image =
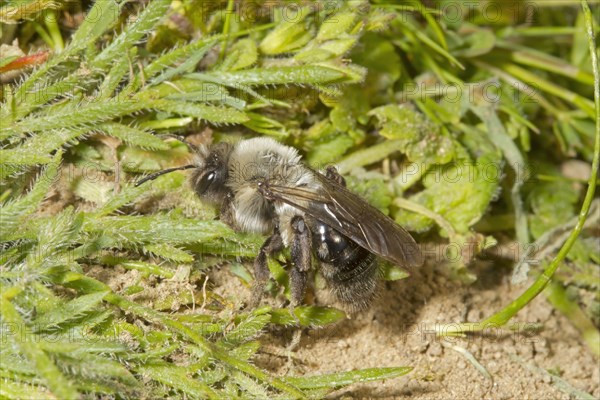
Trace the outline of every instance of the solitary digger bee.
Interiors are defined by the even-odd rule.
[[[323,173],[312,169],[303,163],[296,149],[281,144],[270,138],[253,138],[233,144],[221,143],[199,148],[192,164],[160,171],[139,181],[138,185],[174,170],[193,169],[190,180],[192,188],[201,200],[220,208],[220,219],[236,231],[251,232],[269,236],[262,246],[254,262],[254,283],[249,306],[254,307],[259,304],[269,276],[267,259],[288,247],[291,254],[290,285],[292,306],[298,305],[303,300],[313,256],[320,264],[320,272],[335,295],[345,306],[354,310],[367,309],[376,293],[378,273],[377,256],[399,266],[420,266],[424,261],[418,245],[408,232],[346,187],[344,178],[331,166]]]

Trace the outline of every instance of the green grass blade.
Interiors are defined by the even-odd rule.
[[[355,383],[367,382],[375,380],[390,379],[405,375],[414,369],[411,367],[393,367],[389,368],[375,368],[331,374],[306,377],[285,377],[284,380],[302,389],[332,388],[331,389],[337,388]]]
[[[515,223],[517,240],[523,244],[529,243],[529,233],[526,216],[521,195],[521,188],[527,175],[522,171],[527,165],[519,149],[507,133],[502,123],[495,112],[491,107],[472,106],[471,109],[486,125],[488,134],[491,140],[503,153],[510,166],[515,172],[515,181],[511,190],[511,197],[515,213]]]
[[[574,66],[557,57],[552,56],[537,50],[523,46],[516,45],[508,42],[498,42],[499,47],[503,47],[512,50],[508,59],[520,64],[544,70],[568,77],[584,84],[593,85],[594,79],[593,75]]]
[[[600,357],[600,333],[589,318],[585,314],[577,304],[569,299],[565,290],[560,283],[552,282],[548,288],[548,296],[547,297],[551,304],[570,320],[573,325],[580,331],[590,350],[596,357]]]
[[[549,81],[517,65],[509,63],[499,63],[498,66],[509,74],[523,81],[533,85],[536,88],[558,97],[578,107],[582,110],[589,116],[593,118],[595,113],[594,110],[594,103],[588,99],[563,87]]]

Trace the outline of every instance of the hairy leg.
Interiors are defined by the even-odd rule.
[[[270,274],[267,263],[267,258],[280,251],[283,247],[283,241],[277,228],[272,235],[263,244],[254,262],[254,280],[249,307],[252,308],[256,308],[259,304],[264,290]]]
[[[304,296],[307,280],[308,272],[311,266],[311,246],[310,233],[306,224],[303,218],[299,216],[295,216],[291,221],[291,225],[293,233],[293,237],[291,245],[291,253],[292,267],[290,271],[290,284],[292,299],[291,305],[294,306],[300,304]]]
[[[233,211],[234,213],[233,206],[233,193],[228,193],[220,209],[219,216],[219,220],[226,224],[233,229],[236,230],[235,222]]]
[[[310,232],[304,218],[297,216],[292,219],[291,224],[293,235],[290,252],[291,252],[292,267],[289,274],[290,277],[291,301],[289,308],[290,315],[294,318],[298,327],[293,336],[292,340],[286,348],[288,356],[287,367],[288,371],[293,370],[293,361],[292,356],[294,351],[300,343],[302,332],[299,319],[296,316],[294,308],[302,302],[306,289],[308,276],[308,272],[311,266],[311,241]]]

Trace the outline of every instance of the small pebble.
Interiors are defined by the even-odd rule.
[[[481,320],[482,316],[481,310],[477,309],[473,309],[469,311],[467,315],[467,321],[470,322],[477,322]]]
[[[548,355],[549,351],[548,341],[544,338],[537,338],[537,339],[533,341],[533,347],[536,354]]]
[[[443,350],[441,344],[437,342],[433,342],[435,343],[432,343],[427,352],[428,355],[436,357],[442,355]]]

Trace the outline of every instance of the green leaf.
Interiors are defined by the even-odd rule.
[[[150,132],[145,130],[117,123],[103,123],[98,130],[110,136],[115,137],[131,145],[140,147],[145,149],[160,150],[167,150],[169,146]]]
[[[367,382],[375,380],[390,379],[405,375],[414,369],[411,367],[393,367],[391,368],[374,368],[331,374],[306,377],[284,377],[285,381],[302,389],[329,388],[333,389],[352,384],[357,383]]]
[[[107,292],[99,292],[80,296],[66,303],[61,305],[57,308],[49,311],[41,315],[37,318],[35,320],[36,327],[41,331],[54,327],[56,327],[71,320],[81,318],[84,314],[98,306],[102,301]]]
[[[108,1],[95,2],[92,8],[86,13],[86,17],[73,35],[69,44],[64,52],[70,55],[84,49],[100,37],[107,30],[114,26],[118,19],[120,14],[120,9],[125,2],[113,0],[106,0]]]
[[[190,372],[184,368],[175,366],[171,364],[161,363],[163,364],[149,364],[138,368],[139,372],[150,379],[173,388],[193,398],[203,398],[218,399],[219,397],[211,388],[200,380],[189,378]]]
[[[298,12],[302,17],[291,20],[283,19],[273,30],[266,35],[259,45],[259,48],[262,53],[268,55],[275,55],[292,51],[298,49],[308,43],[314,37],[309,24],[305,19],[309,14],[309,8],[300,8]]]
[[[343,37],[351,31],[356,25],[357,13],[350,11],[346,11],[342,12],[336,12],[329,16],[321,25],[317,34],[316,39],[319,42],[324,42],[337,39]]]
[[[171,79],[174,77],[182,75],[185,73],[191,72],[195,69],[197,65],[204,57],[209,48],[208,46],[204,46],[193,52],[179,65],[173,68],[166,69],[159,75],[152,80],[149,84],[154,85]]]
[[[51,185],[59,175],[59,165],[60,155],[57,155],[52,163],[46,166],[41,172],[33,187],[28,194],[17,199],[7,202],[0,207],[0,240],[5,241],[14,236],[19,229],[21,223],[27,216],[35,211],[45,197]]]
[[[216,239],[227,238],[232,239],[236,236],[226,225],[219,221],[199,221],[195,219],[186,219],[172,215],[159,215],[149,216],[127,216],[98,218],[85,221],[84,230],[90,233],[94,232],[103,233],[107,236],[116,238],[123,244],[128,243],[169,243],[173,244],[211,241]]]
[[[357,177],[351,176],[347,178],[347,185],[350,190],[355,193],[382,212],[387,215],[389,214],[389,208],[392,202],[392,193],[390,193],[389,186],[381,177],[374,173],[371,175],[366,175]]]
[[[294,313],[301,325],[307,327],[317,327],[336,322],[346,317],[346,314],[342,311],[334,308],[311,306],[299,306],[294,308]],[[280,325],[292,325],[296,324],[296,320],[290,313],[290,309],[277,309],[272,311],[271,312],[271,322]]]
[[[219,107],[174,100],[155,100],[153,103],[155,108],[159,110],[181,115],[193,117],[199,119],[206,120],[213,123],[243,123],[248,121],[249,119],[245,113],[235,109],[227,107]]]
[[[361,39],[361,44],[364,49],[354,51],[352,59],[356,63],[368,69],[368,73],[366,79],[366,83],[362,89],[363,93],[355,98],[366,100],[373,97],[376,97],[370,101],[374,104],[379,101],[388,102],[394,90],[394,85],[401,75],[401,59],[392,43],[384,37],[374,33],[367,33]],[[389,95],[387,98],[382,96],[381,93]]]
[[[537,182],[533,185],[526,199],[531,212],[529,218],[532,236],[537,239],[544,233],[562,224],[567,221],[575,215],[575,208],[579,199],[579,194],[572,189],[572,183],[563,179],[559,179],[549,182]],[[543,172],[547,170],[538,164],[538,171]],[[556,174],[556,171],[552,171],[551,174]]]
[[[256,113],[249,113],[251,112],[245,114],[249,117],[249,120],[243,125],[254,131],[278,138],[283,138],[287,136],[287,132],[285,130],[285,126],[278,121],[260,114]]]
[[[165,243],[159,244],[148,244],[143,247],[148,251],[156,255],[163,258],[181,263],[192,263],[194,259],[193,255],[188,252],[167,244]]]
[[[225,343],[230,344],[238,344],[249,340],[257,336],[271,320],[271,316],[267,314],[261,315],[250,315],[242,319],[242,321],[226,333],[224,339]]]
[[[521,193],[521,188],[527,176],[523,171],[528,167],[520,151],[514,142],[507,134],[501,121],[495,112],[492,107],[475,105],[470,108],[486,125],[487,131],[491,141],[501,150],[509,165],[514,170],[516,178],[511,190],[511,197],[515,213],[515,223],[517,239],[522,244],[529,242],[529,229],[523,207]]]
[[[44,400],[52,400],[56,399],[55,395],[46,389],[46,390],[38,385],[31,384],[10,380],[4,378],[2,384],[0,387],[0,396],[9,399],[21,399],[26,398]]]
[[[333,135],[327,138],[319,140],[311,149],[307,156],[307,161],[312,165],[322,167],[329,165],[335,162],[346,153],[346,151],[354,145],[354,140],[349,136],[337,134],[339,135]]]
[[[72,145],[78,142],[78,139],[88,133],[88,129],[83,128],[59,129],[45,131],[31,137],[16,148],[9,150],[0,150],[0,158],[3,163],[12,164],[25,165],[46,164],[51,162],[52,158],[51,153],[68,144]]]
[[[443,164],[450,162],[455,156],[454,144],[450,138],[443,134],[440,128],[429,121],[421,114],[406,106],[387,105],[373,109],[369,113],[377,118],[378,125],[381,129],[379,134],[388,139],[401,141],[402,150],[407,156],[409,160],[419,163],[420,165]]]
[[[496,46],[496,36],[492,30],[485,28],[480,28],[467,24],[464,28],[466,31],[470,30],[470,33],[461,38],[462,40],[461,47],[452,49],[451,51],[454,56],[465,57],[467,58],[480,56],[489,52]]]
[[[492,153],[480,156],[474,163],[467,159],[459,160],[447,165],[434,167],[423,178],[424,190],[410,197],[411,201],[415,202],[440,215],[449,222],[458,233],[468,233],[471,226],[479,220],[487,209],[490,202],[496,197],[498,191],[502,164],[497,154]],[[408,230],[423,231],[428,229],[433,225],[434,221],[422,215],[409,212],[403,212],[396,215],[396,221]]]
[[[302,65],[304,66],[284,67],[258,68],[247,70],[231,72],[212,73],[208,75],[214,75],[224,82],[230,85],[234,85],[237,83],[251,86],[275,84],[308,84],[331,83],[342,81],[350,78],[350,74],[339,68],[329,65]]]
[[[21,133],[44,131],[55,129],[86,126],[109,120],[135,112],[146,108],[146,103],[129,100],[112,100],[95,104],[87,104],[80,106],[76,104],[70,104],[70,106],[50,116],[43,118],[32,116],[0,130],[0,137],[13,135]]]
[[[270,398],[268,390],[266,386],[260,384],[248,376],[239,372],[240,371],[234,371],[232,378],[233,380],[239,387],[244,394],[253,398]]]
[[[386,281],[394,281],[404,279],[410,276],[410,274],[402,269],[389,264],[390,263],[384,263],[382,267],[383,271],[382,272],[382,279]]]
[[[248,39],[241,39],[234,44],[227,52],[227,56],[220,68],[225,71],[234,71],[250,67],[258,61],[258,54],[257,47],[254,40]]]
[[[127,25],[124,31],[117,37],[93,60],[93,66],[97,68],[103,68],[110,64],[114,59],[119,57],[119,55],[128,53],[128,49],[133,46],[153,28],[160,19],[164,17],[171,3],[171,0],[156,0],[149,3],[146,7],[135,19],[131,24]]]

